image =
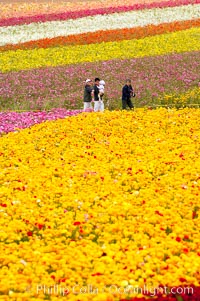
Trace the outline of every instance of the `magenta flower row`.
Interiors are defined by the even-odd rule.
[[[196,4],[200,3],[200,0],[168,0],[170,1],[160,2],[146,3],[136,4],[129,6],[110,7],[106,8],[101,8],[88,10],[73,11],[69,11],[61,13],[41,14],[32,16],[16,17],[5,19],[0,19],[0,26],[11,26],[25,24],[29,24],[33,22],[43,22],[60,20],[64,20],[73,19],[91,16],[108,14],[124,12],[135,10],[158,8],[173,7],[184,5],[192,4]]]
[[[38,112],[24,112],[20,113],[14,112],[0,112],[0,134],[5,133],[16,131],[16,129],[22,129],[27,128],[35,124],[38,124],[45,121],[50,120],[54,120],[61,119],[65,118],[69,116],[74,116],[82,112],[81,110],[77,110],[71,111],[64,109],[55,109],[49,112],[44,111]]]

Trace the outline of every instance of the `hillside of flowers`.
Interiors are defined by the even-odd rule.
[[[200,156],[200,107],[200,0],[120,0],[22,1],[0,1],[0,301],[41,301],[45,300],[96,301],[200,301],[200,296]],[[93,79],[97,76],[106,81],[105,109],[104,113],[83,112],[83,91],[86,78]],[[136,94],[133,111],[121,111],[121,91],[126,78],[130,78]]]
[[[163,109],[153,110],[139,109],[135,112],[115,111],[102,114],[94,113],[83,113],[73,117],[38,124],[17,133],[10,133],[0,138],[0,161],[1,169],[0,178],[1,247],[0,294],[1,300],[96,300],[144,300],[144,286],[150,296],[156,295],[158,300],[199,300],[200,266],[199,219],[200,173],[199,144],[200,130],[197,121],[200,117],[200,109],[170,110]],[[163,294],[165,286],[167,295]],[[184,288],[191,289],[184,292]]]

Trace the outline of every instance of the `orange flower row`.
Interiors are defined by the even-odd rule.
[[[80,45],[97,43],[106,42],[118,41],[125,40],[138,39],[150,36],[157,35],[165,33],[179,31],[187,29],[194,27],[200,27],[200,19],[195,20],[180,21],[169,23],[165,23],[158,25],[149,25],[144,27],[128,28],[114,30],[110,30],[102,31],[104,30],[94,32],[75,35],[71,35],[66,37],[64,36],[56,37],[51,39],[47,38],[34,41],[27,42],[15,45],[8,45],[0,47],[0,51],[4,51],[22,49],[47,48],[52,47],[68,45]]]

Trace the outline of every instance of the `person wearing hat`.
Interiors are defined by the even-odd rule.
[[[92,85],[92,81],[89,79],[88,78],[85,82],[84,95],[84,106],[83,110],[85,111],[89,110],[93,110],[92,103],[92,98],[94,94],[94,90]]]
[[[131,80],[129,79],[127,79],[124,86],[123,85],[122,94],[122,109],[125,110],[128,104],[128,106],[131,110],[132,109],[134,108],[133,104],[131,100],[131,97],[135,97],[136,96],[134,92],[131,84]]]

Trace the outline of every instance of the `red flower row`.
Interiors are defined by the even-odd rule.
[[[108,14],[126,12],[136,10],[158,8],[173,7],[191,4],[196,4],[200,3],[200,0],[170,0],[168,1],[160,2],[146,3],[136,4],[129,6],[110,7],[87,10],[69,11],[61,13],[43,14],[31,16],[18,17],[14,17],[6,19],[0,19],[0,26],[12,26],[16,25],[29,24],[35,22],[45,22],[50,21],[74,19],[91,16]]]

